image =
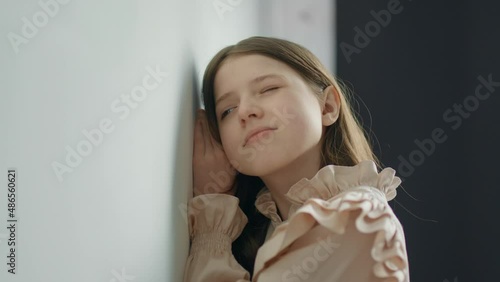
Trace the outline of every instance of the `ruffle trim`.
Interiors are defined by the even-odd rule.
[[[259,211],[261,213],[270,219],[273,226],[276,227],[283,222],[282,221],[282,220],[278,213],[277,207],[269,191],[264,187],[257,195],[257,200],[256,198],[255,205],[256,207]]]
[[[401,225],[386,200],[387,194],[384,194],[379,190],[369,186],[359,186],[326,201],[315,198],[307,200],[305,204],[286,222],[277,227],[270,239],[265,243],[266,247],[259,250],[256,261],[260,263],[255,265],[255,273],[257,277],[260,271],[276,257],[285,252],[292,243],[305,234],[318,224],[326,228],[335,234],[343,234],[351,217],[357,215],[353,220],[357,230],[362,233],[376,233],[371,250],[371,256],[375,262],[373,272],[376,277],[389,279],[386,281],[409,281],[408,275],[408,261],[406,253],[405,237]]]
[[[291,203],[288,217],[294,214],[308,199],[317,198],[327,200],[337,195],[342,192],[361,186],[368,186],[376,188],[384,194],[387,201],[394,199],[397,193],[396,189],[401,183],[401,179],[395,175],[395,170],[391,168],[385,168],[378,174],[376,164],[371,160],[365,160],[354,166],[347,166],[327,165],[320,169],[312,179],[303,178],[291,187],[285,196]],[[283,222],[277,211],[276,205],[272,198],[270,193],[265,186],[257,196],[255,204],[256,208],[264,215],[270,219],[275,227]]]

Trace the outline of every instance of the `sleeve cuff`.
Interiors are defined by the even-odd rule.
[[[203,194],[195,197],[188,202],[189,233],[193,241],[199,241],[197,244],[204,242],[210,241],[220,245],[230,245],[241,233],[248,221],[247,217],[239,207],[239,200],[237,197],[225,194]],[[223,238],[228,236],[229,244],[225,244],[227,240]]]
[[[218,253],[225,252],[231,252],[231,248],[232,242],[231,238],[227,235],[222,233],[200,233],[202,234],[197,234],[194,238],[192,242],[191,248],[191,252],[194,253],[210,251],[214,251]]]

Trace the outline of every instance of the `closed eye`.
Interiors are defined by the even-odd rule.
[[[264,92],[268,92],[269,91],[278,89],[280,87],[271,87],[273,88],[269,88],[263,91]]]
[[[224,117],[229,113],[229,111],[234,109],[234,107],[229,109],[228,109],[222,112],[221,116],[221,120],[225,118]]]
[[[221,120],[224,119],[225,116],[231,112],[234,108],[235,107],[231,108],[230,108],[226,110],[221,113]],[[267,89],[262,92],[263,93],[279,89],[281,87],[272,87]]]

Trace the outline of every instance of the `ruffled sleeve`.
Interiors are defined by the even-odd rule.
[[[254,277],[258,281],[266,281],[279,278],[283,281],[351,281],[386,281],[409,282],[409,269],[403,228],[387,202],[396,196],[396,189],[401,182],[392,168],[386,168],[378,174],[374,161],[364,161],[352,167],[331,165],[323,167],[311,180],[304,178],[292,186],[286,196],[292,205],[290,209],[288,220],[279,225],[257,254]],[[266,204],[259,202],[259,210],[272,214],[274,210],[267,200]]]
[[[342,166],[328,165],[319,170],[313,178],[309,179],[303,178],[291,187],[286,196],[292,204],[292,209],[289,213],[294,213],[298,207],[302,206],[308,199],[313,198],[328,200],[342,192],[345,192],[357,187],[364,186],[368,186],[373,188],[382,193],[387,202],[396,197],[396,189],[401,183],[400,178],[395,176],[395,170],[391,168],[385,168],[378,174],[375,162],[367,160],[360,163],[354,166]]]
[[[249,273],[240,265],[237,262],[232,254],[231,247],[232,242],[239,236],[247,222],[247,218],[238,205],[239,199],[233,196],[222,194],[206,194],[195,197],[188,202],[188,224],[191,241],[191,246],[184,275],[184,282],[237,282],[249,281]]]

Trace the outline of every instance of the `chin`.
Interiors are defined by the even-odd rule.
[[[238,170],[245,175],[254,176],[260,177],[268,175],[282,167],[279,162],[281,160],[271,159],[269,154],[261,154],[251,161],[244,161],[239,164],[241,164]]]

